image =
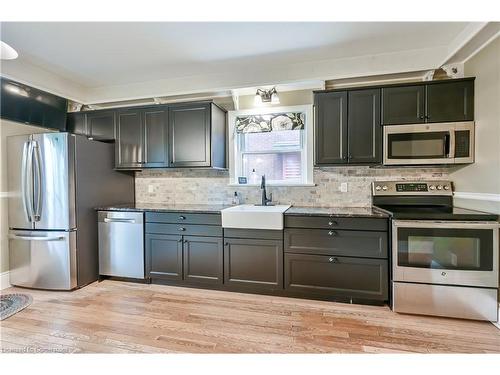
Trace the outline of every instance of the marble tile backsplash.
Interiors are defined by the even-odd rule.
[[[317,186],[309,187],[268,187],[268,193],[273,193],[273,200],[282,203],[289,203],[299,206],[343,207],[366,207],[371,205],[371,182],[378,180],[428,180],[448,179],[448,170],[444,168],[371,168],[362,166],[360,167],[327,167],[314,170],[314,182]],[[229,186],[229,171],[198,169],[176,169],[174,170],[147,170],[136,173],[135,183],[136,191],[136,202],[143,203],[191,204],[230,204],[236,190],[239,195],[242,203],[258,203],[260,199],[260,188],[253,186],[242,187],[238,186]],[[340,185],[343,181],[348,183],[348,192],[340,192]]]

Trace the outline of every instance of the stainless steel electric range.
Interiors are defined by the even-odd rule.
[[[499,228],[498,215],[455,207],[453,205],[452,183],[448,181],[426,181],[410,182],[378,181],[373,184],[373,205],[390,214],[392,223],[392,307],[395,312],[443,316],[494,321],[498,321],[499,251]]]

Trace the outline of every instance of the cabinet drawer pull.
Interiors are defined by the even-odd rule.
[[[229,246],[229,243],[227,242],[226,241],[224,245],[226,246]]]
[[[333,221],[329,221],[328,224],[329,226],[336,225],[337,225],[337,222]]]
[[[181,231],[185,231],[187,229],[183,227],[181,227],[177,230]]]
[[[180,217],[179,215],[179,220],[185,220],[186,218],[186,217],[181,215]]]
[[[337,234],[337,233],[333,231],[329,231],[328,234],[330,236],[336,236]]]
[[[337,263],[339,262],[338,258],[334,257],[330,257],[329,260],[330,263]]]

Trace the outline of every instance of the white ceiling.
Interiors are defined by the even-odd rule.
[[[366,57],[366,74],[370,74],[370,66],[373,56],[392,54],[395,60],[393,70],[385,58],[384,73],[397,69],[415,69],[417,62],[408,60],[408,68],[400,67],[402,55],[411,60],[416,51],[425,51],[430,60],[418,68],[433,67],[449,53],[449,47],[472,24],[463,22],[407,23],[358,23],[354,22],[330,23],[95,23],[48,23],[15,22],[1,24],[0,38],[19,51],[19,60],[3,62],[2,71],[20,74],[21,66],[46,71],[78,87],[85,97],[81,101],[120,99],[120,91],[122,99],[148,95],[148,82],[163,82],[169,88],[160,93],[157,86],[150,94],[183,93],[202,88],[209,89],[233,88],[237,81],[246,86],[252,83],[273,84],[271,72],[288,72],[292,82],[300,77],[295,67],[302,64],[311,79],[329,79],[336,75],[332,72],[329,77],[318,77],[319,72],[311,62],[318,62],[318,67],[328,61],[349,61],[355,58]],[[252,81],[247,75],[255,73]],[[195,79],[196,85],[189,86]]]

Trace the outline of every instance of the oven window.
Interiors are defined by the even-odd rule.
[[[390,134],[388,136],[388,157],[394,159],[424,159],[447,158],[449,151],[449,132],[424,132],[422,133],[412,133]]]
[[[477,229],[413,228],[398,228],[398,265],[402,266],[437,269],[460,270],[493,270],[493,230]]]

